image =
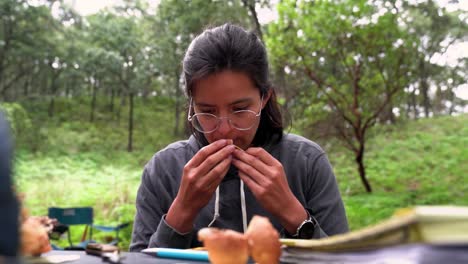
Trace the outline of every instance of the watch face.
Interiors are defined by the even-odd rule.
[[[308,221],[304,223],[299,231],[298,237],[301,239],[308,239],[312,238],[314,233],[315,227],[314,223],[312,221]]]

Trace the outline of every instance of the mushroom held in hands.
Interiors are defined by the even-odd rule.
[[[248,242],[250,254],[255,261],[259,264],[271,264],[278,263],[281,255],[281,245],[279,239],[279,235],[276,229],[273,227],[268,218],[256,215],[252,219],[249,224],[246,233],[246,235]]]
[[[203,242],[204,246],[208,251],[208,255],[211,263],[216,264],[243,264],[248,262],[248,246],[246,237],[241,233],[231,230],[222,230],[215,228],[203,228],[198,233],[198,239]]]

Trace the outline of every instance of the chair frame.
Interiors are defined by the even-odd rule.
[[[125,227],[129,226],[130,222],[123,223],[116,226],[94,225],[93,222],[94,218],[93,207],[50,207],[48,210],[48,214],[50,218],[55,218],[62,224],[68,226],[67,237],[68,235],[68,241],[70,246],[65,249],[84,249],[87,243],[95,242],[92,240],[93,232],[93,228],[103,232],[115,232],[116,237],[109,244],[113,245],[117,245],[120,241],[119,235],[119,231]],[[86,225],[82,235],[81,241],[79,246],[75,246],[71,239],[70,225]],[[89,236],[87,235],[89,230]]]
[[[71,239],[71,225],[85,225],[85,229],[82,234],[81,243],[86,242],[92,242],[92,234],[93,218],[94,216],[92,207],[69,207],[65,208],[59,207],[50,207],[48,210],[48,217],[56,219],[62,224],[69,226],[67,233],[69,245],[68,249],[73,249],[76,247]],[[85,239],[88,235],[88,228],[89,230],[89,239]],[[78,246],[78,248],[82,248],[83,246]]]

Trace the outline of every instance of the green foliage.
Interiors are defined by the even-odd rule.
[[[170,93],[176,93],[178,87],[181,70],[181,62],[186,51],[192,39],[206,28],[212,26],[216,26],[228,22],[237,23],[246,26],[248,18],[246,10],[240,5],[240,1],[231,1],[228,5],[221,1],[216,1],[196,0],[190,1],[162,0],[157,9],[157,14],[153,19],[151,25],[153,29],[151,37],[154,39],[154,52],[152,59],[158,62],[156,66],[158,70],[164,77],[163,82],[168,83],[167,87]],[[175,88],[173,83],[177,83]]]
[[[28,110],[19,103],[3,103],[0,107],[0,111],[5,112],[7,118],[15,140],[16,146],[20,148],[24,147],[28,147],[30,150],[35,151],[40,147],[41,143],[46,137],[46,131],[40,127],[40,123],[36,120],[31,118]]]
[[[46,136],[39,141],[37,149],[32,149],[21,141],[17,142],[17,148],[15,162],[15,180],[19,190],[26,194],[26,206],[33,215],[45,215],[49,206],[93,206],[96,212],[95,219],[97,224],[114,224],[132,221],[135,211],[134,204],[143,166],[157,150],[161,149],[169,143],[178,139],[171,135],[171,128],[161,124],[170,124],[173,101],[166,98],[152,98],[145,101],[136,100],[135,119],[136,119],[134,141],[135,150],[132,154],[126,151],[126,123],[113,118],[105,107],[98,108],[97,120],[91,124],[80,112],[84,109],[89,110],[89,99],[61,100],[55,104],[60,114],[51,119],[47,118],[44,103],[24,101],[21,109],[27,108],[33,120],[42,124],[41,131]],[[122,244],[127,249],[131,234],[131,227],[121,233],[124,240]],[[80,240],[79,228],[74,234],[76,240]],[[96,239],[108,234],[96,233]],[[121,118],[126,121],[125,111]]]
[[[31,129],[31,121],[27,112],[20,104],[16,103],[3,103],[0,107],[0,111],[4,112],[11,128],[14,134],[18,136],[22,135],[27,130]]]
[[[352,154],[338,148],[329,150],[330,159],[333,165],[345,203],[351,228],[355,229],[375,223],[391,215],[396,208],[420,205],[449,204],[456,205],[468,205],[468,188],[466,184],[460,184],[467,181],[468,161],[468,128],[466,124],[468,120],[468,114],[457,117],[443,117],[419,120],[393,126],[383,126],[377,127],[369,142],[367,151],[368,155],[367,169],[369,179],[373,185],[375,191],[372,195],[364,194],[352,158]]]
[[[24,0],[1,0],[0,5],[0,88],[1,107],[8,115],[16,141],[16,180],[19,190],[27,194],[26,204],[34,214],[44,214],[47,207],[53,205],[93,205],[97,210],[96,223],[115,223],[133,220],[135,195],[142,168],[153,153],[178,138],[173,133],[172,125],[184,123],[182,102],[181,61],[191,40],[206,27],[231,22],[250,28],[247,8],[238,0],[227,1],[203,0],[186,1],[162,0],[156,10],[150,10],[145,1],[123,1],[120,6],[86,17],[79,16],[62,1],[34,3]],[[429,58],[446,50],[449,45],[466,37],[467,28],[466,17],[459,13],[450,13],[433,2],[344,0],[340,1],[296,1],[285,0],[276,5],[280,19],[265,27],[265,39],[276,79],[283,79],[283,89],[280,94],[282,106],[291,112],[295,121],[292,132],[308,136],[319,130],[326,131],[327,141],[320,142],[327,150],[334,165],[353,229],[379,221],[392,213],[394,208],[419,204],[448,203],[467,204],[466,189],[463,184],[467,157],[466,116],[429,119],[392,126],[380,125],[370,132],[366,146],[366,167],[369,178],[375,189],[375,195],[364,194],[351,153],[342,148],[328,131],[331,126],[350,128],[342,119],[331,118],[341,109],[351,122],[370,117],[393,88],[398,90],[385,112],[399,107],[401,116],[416,117],[421,108],[432,108],[434,115],[452,112],[467,103],[454,95],[454,88],[466,82],[467,59],[456,68],[435,65]],[[128,136],[128,93],[135,94],[134,133],[134,153],[126,152]],[[435,97],[425,98],[424,84],[437,87]],[[353,104],[354,81],[360,86],[357,108]],[[124,247],[128,245],[131,228],[124,232]],[[319,83],[304,72],[305,68],[315,73]],[[335,99],[339,107],[330,107],[329,98]],[[268,0],[254,1],[259,5],[268,5]],[[155,99],[151,94],[170,96]],[[383,124],[388,119],[378,115]],[[50,6],[56,7],[53,17]]]
[[[165,125],[171,122],[173,100],[165,98],[138,99],[136,105],[135,150],[132,154],[125,151],[125,122],[120,122],[107,112],[105,107],[97,107],[97,121],[91,123],[78,113],[89,109],[89,98],[80,98],[73,100],[64,100],[56,102],[59,115],[47,120],[44,103],[28,101],[14,107],[26,109],[30,119],[41,123],[46,137],[40,140],[37,153],[21,142],[17,142],[15,165],[15,180],[19,191],[26,194],[26,205],[33,215],[45,215],[48,206],[94,206],[97,224],[115,224],[134,220],[135,200],[143,166],[155,152],[178,138],[171,136],[172,129]],[[425,204],[449,204],[468,205],[468,187],[462,183],[467,181],[466,177],[468,154],[466,146],[468,142],[468,114],[457,117],[443,117],[427,119],[390,126],[377,126],[370,138],[367,151],[368,159],[368,176],[375,189],[373,194],[365,194],[360,182],[351,153],[332,140],[319,142],[326,150],[333,165],[345,204],[351,228],[356,229],[375,223],[391,215],[396,208]],[[124,249],[128,247],[131,236],[131,226],[122,233]],[[96,233],[96,238],[102,239],[106,233]],[[81,234],[78,229],[74,234],[79,241]],[[98,105],[104,105],[101,98]],[[302,132],[294,128],[295,133]]]

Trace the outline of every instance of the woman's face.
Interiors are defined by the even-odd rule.
[[[260,120],[260,116],[256,117],[253,126],[247,130],[238,130],[230,124],[227,118],[231,113],[241,110],[250,110],[258,114],[261,108],[263,108],[269,98],[263,98],[263,103],[261,98],[259,89],[255,86],[249,77],[244,73],[226,70],[219,73],[210,75],[196,82],[193,88],[192,94],[193,94],[192,100],[193,108],[195,113],[209,113],[221,118],[221,122],[218,128],[214,132],[204,134],[208,142],[211,143],[220,139],[232,139],[235,145],[243,149],[247,149],[251,145],[259,125]]]

